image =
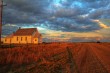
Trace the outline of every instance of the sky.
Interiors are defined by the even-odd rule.
[[[3,0],[5,5],[6,4],[8,5],[4,7],[3,12],[3,23],[2,32],[2,36],[6,36],[6,35],[10,34],[18,29],[19,27],[24,28],[38,28],[39,32],[42,34],[43,40],[48,42],[51,41],[68,41],[73,42],[77,41],[81,42],[84,41],[88,41],[92,42],[98,40],[108,42],[110,42],[110,0]]]

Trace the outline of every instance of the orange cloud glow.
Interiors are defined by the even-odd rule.
[[[101,28],[110,28],[110,27],[103,23],[99,20],[93,20],[93,21],[98,23]]]

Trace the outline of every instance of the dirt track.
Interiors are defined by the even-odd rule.
[[[109,69],[110,66],[106,67],[108,65],[110,65],[109,63],[110,63],[110,62],[107,62],[108,61],[110,56],[107,57],[109,58],[105,57],[102,59],[100,58],[102,58],[101,55],[105,56],[104,55],[108,52],[107,51],[102,53],[103,54],[97,53],[101,50],[96,50],[99,49],[94,46],[100,47],[102,45],[91,43],[93,44],[88,43],[90,44],[87,43],[86,44],[82,44],[82,46],[79,51],[76,57],[76,60],[80,73],[108,73]],[[107,58],[106,62],[105,60],[103,59],[106,59]],[[105,48],[100,48],[103,49]]]

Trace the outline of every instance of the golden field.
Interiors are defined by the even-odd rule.
[[[22,45],[11,48],[1,48],[0,51],[0,73],[110,73],[110,43],[50,43],[46,44],[45,42],[45,44],[33,45]]]

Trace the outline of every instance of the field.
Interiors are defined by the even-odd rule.
[[[110,73],[110,43],[50,43],[48,44],[30,45],[24,45],[12,48],[4,48],[6,49],[1,48],[0,51],[0,73]]]

